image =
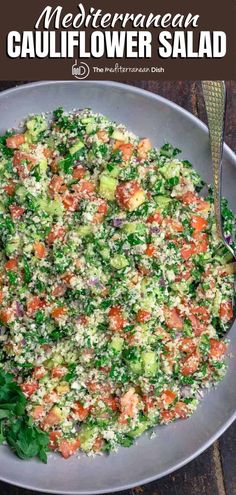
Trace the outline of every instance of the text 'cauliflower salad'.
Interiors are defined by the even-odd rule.
[[[138,139],[124,127],[88,110],[67,113],[60,107],[49,124],[43,116],[37,115],[29,118],[22,133],[9,132],[0,138],[1,171],[0,213],[1,245],[0,269],[0,442],[6,442],[23,459],[37,455],[45,462],[49,449],[59,451],[66,459],[80,449],[89,454],[114,450],[119,445],[128,446],[148,428],[190,416],[196,408],[203,388],[212,386],[224,376],[226,343],[221,340],[233,316],[232,306],[235,265],[216,233],[211,187],[203,200],[198,194],[203,186],[201,178],[188,161],[176,158],[179,150],[166,143],[161,149],[153,148],[148,138]],[[234,216],[223,199],[222,209],[225,234],[231,238],[234,227]]]

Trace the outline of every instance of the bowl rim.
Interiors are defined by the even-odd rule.
[[[145,89],[128,84],[107,80],[88,80],[84,81],[62,80],[43,80],[29,83],[17,84],[13,87],[5,90],[0,91],[0,103],[3,96],[7,96],[16,93],[24,88],[27,89],[48,85],[50,86],[63,84],[64,85],[92,85],[94,84],[105,88],[106,86],[130,91],[138,95],[147,97],[151,99],[160,101],[167,106],[175,109],[195,124],[207,134],[209,128],[200,119],[190,112],[171,100]],[[136,482],[140,485],[145,485],[168,475],[178,470],[196,458],[208,448],[227,430],[236,418],[236,409],[228,419],[216,432],[191,455],[166,469],[160,474],[141,479]],[[69,495],[99,495],[107,493],[113,493],[131,489],[136,486],[136,483],[128,483],[117,487],[104,489],[80,491],[70,490],[64,491],[60,491],[48,488],[43,490],[46,493]],[[27,489],[42,493],[42,490],[30,484],[13,482],[8,477],[2,477],[0,473],[0,481],[5,482],[18,487]],[[232,149],[224,142],[224,151],[232,162],[236,165],[236,156]]]

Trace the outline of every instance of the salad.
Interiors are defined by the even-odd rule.
[[[0,442],[7,442],[17,455],[24,459],[37,455],[45,462],[49,450],[58,451],[66,458],[80,450],[90,454],[115,450],[120,445],[129,447],[146,429],[190,416],[196,410],[203,389],[211,387],[223,378],[226,366],[224,360],[227,344],[223,337],[233,316],[234,275],[235,265],[216,233],[211,186],[203,199],[199,193],[205,184],[189,162],[178,158],[179,150],[166,143],[159,149],[154,148],[148,138],[138,138],[125,128],[88,109],[69,113],[58,107],[49,123],[44,114],[28,117],[21,133],[13,131],[0,138],[0,166],[1,182],[0,205],[1,250],[0,263]],[[225,233],[233,244],[234,217],[225,199],[222,208]]]

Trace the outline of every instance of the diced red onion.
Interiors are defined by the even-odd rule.
[[[149,231],[151,234],[155,233],[159,233],[160,231],[161,230],[157,227],[153,226],[154,227],[150,227]]]
[[[120,227],[123,223],[124,220],[120,218],[114,218],[113,221],[113,226],[116,227]]]
[[[23,307],[21,303],[18,301],[17,300],[15,304],[16,310],[16,316],[19,317],[23,317],[24,313]]]
[[[229,235],[227,237],[226,235],[226,240],[230,245],[232,242],[232,237],[233,236]]]

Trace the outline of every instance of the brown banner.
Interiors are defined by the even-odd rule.
[[[0,80],[83,79],[110,79],[114,80],[161,79],[236,79],[236,57],[235,0],[227,0],[223,2],[183,0],[176,1],[170,0],[146,0],[142,6],[130,0],[121,0],[117,3],[103,0],[84,1],[68,0],[61,1],[49,0],[15,0],[5,3],[0,19],[0,34],[1,38],[0,49]],[[40,17],[46,6],[52,19],[44,27],[45,16]],[[154,21],[158,27],[153,26]]]

